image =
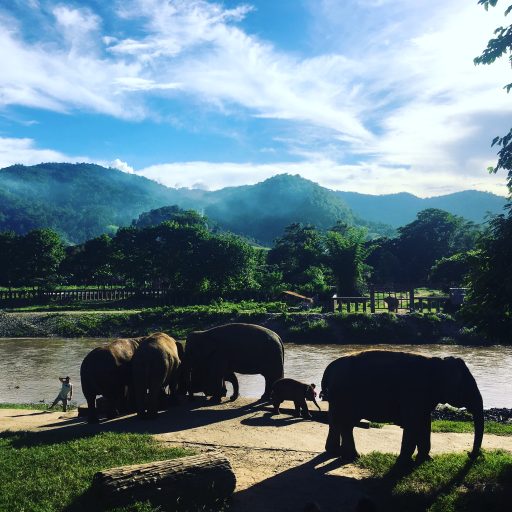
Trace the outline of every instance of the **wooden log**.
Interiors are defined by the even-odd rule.
[[[124,506],[135,501],[144,501],[149,500],[152,504],[173,509],[177,506],[192,507],[207,505],[226,499],[234,492],[236,485],[236,478],[229,460],[219,452],[208,452],[197,455],[174,459],[114,468],[96,473],[93,478],[92,488],[98,495],[103,504],[119,506]]]

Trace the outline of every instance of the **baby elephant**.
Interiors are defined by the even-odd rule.
[[[302,408],[302,413],[305,418],[311,418],[306,401],[307,400],[313,401],[319,410],[321,409],[316,400],[315,384],[309,385],[290,378],[281,378],[274,383],[272,388],[271,399],[274,406],[274,410],[275,414],[280,414],[279,407],[282,401],[287,400],[293,401],[295,405],[295,410],[296,416],[300,416]]]

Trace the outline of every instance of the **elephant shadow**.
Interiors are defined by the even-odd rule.
[[[46,424],[43,431],[31,432],[16,441],[17,447],[59,443],[93,435],[104,432],[142,433],[157,434],[170,433],[183,431],[226,421],[243,416],[252,411],[257,412],[268,405],[258,400],[238,407],[228,408],[221,408],[211,407],[212,403],[204,397],[197,397],[194,401],[183,400],[180,404],[159,413],[157,418],[151,420],[140,419],[134,414],[105,420],[100,423],[88,424],[85,418],[80,417],[64,418],[50,424]]]
[[[302,464],[291,468],[264,480],[246,489],[236,492],[232,500],[232,511],[254,512],[264,510],[278,510],[284,512],[303,511],[307,505],[315,503],[317,508],[311,507],[311,510],[319,510],[326,512],[352,511],[366,494],[365,487],[363,481],[347,476],[328,474],[343,465],[339,458],[332,458],[325,454],[319,454]]]

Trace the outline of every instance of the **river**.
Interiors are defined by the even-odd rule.
[[[74,401],[80,403],[84,401],[80,385],[79,370],[82,359],[93,347],[108,343],[108,339],[66,339],[58,338],[0,339],[0,402],[27,402],[52,401],[60,389],[59,376],[70,376],[74,387]],[[319,389],[324,368],[333,360],[351,351],[365,349],[386,348],[392,350],[405,350],[431,356],[453,356],[462,357],[472,372],[480,388],[486,408],[495,407],[503,407],[512,408],[512,347],[495,346],[491,347],[471,347],[440,345],[329,345],[285,344],[285,375],[309,383],[316,383]],[[240,395],[250,397],[257,397],[262,394],[264,381],[261,376],[240,375]]]

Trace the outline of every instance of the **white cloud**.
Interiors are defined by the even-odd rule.
[[[0,169],[15,164],[34,165],[43,162],[82,162],[91,160],[85,157],[71,157],[60,152],[49,149],[43,149],[37,148],[35,141],[29,138],[12,138],[0,137]]]
[[[331,189],[373,194],[383,194],[406,190],[421,197],[440,195],[466,189],[474,189],[493,192],[502,195],[506,194],[505,180],[503,176],[487,176],[483,173],[467,171],[460,175],[448,174],[439,170],[427,173],[404,167],[393,167],[375,164],[362,163],[353,165],[344,165],[328,159],[305,160],[300,162],[283,162],[268,164],[239,163],[227,162],[216,163],[199,161],[153,165],[137,171],[138,174],[170,187],[182,187],[197,188],[199,184],[208,184],[208,188],[213,190],[229,186],[236,186],[260,182],[274,175],[283,173],[298,174]],[[491,162],[476,162],[472,169],[481,169]]]
[[[109,163],[109,167],[120,170],[126,173],[132,174],[135,173],[134,169],[127,162],[123,161],[118,158],[116,158],[116,159]]]

